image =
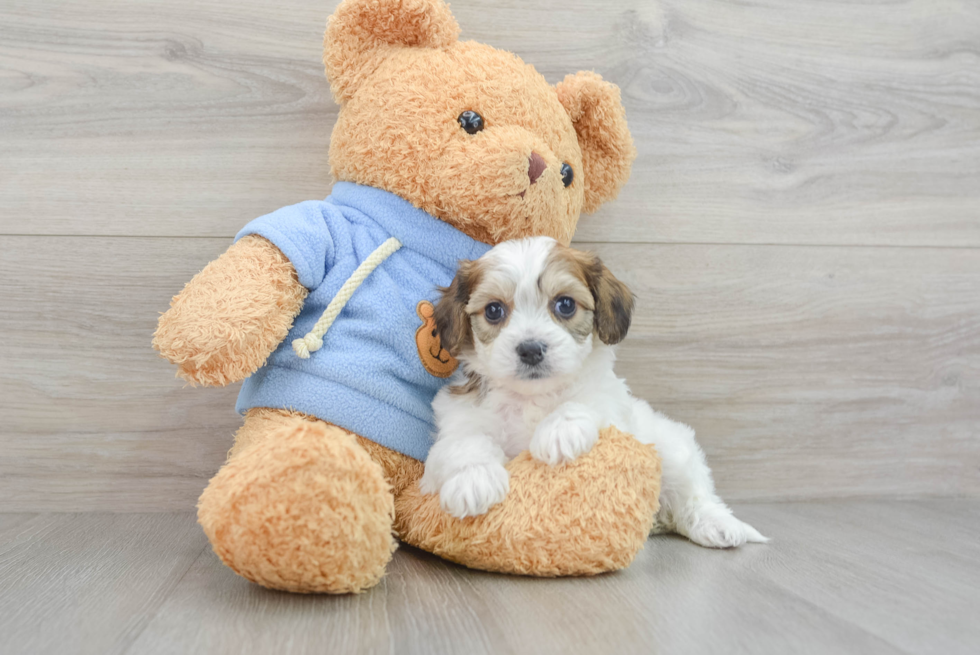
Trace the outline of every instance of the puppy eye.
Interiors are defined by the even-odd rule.
[[[484,129],[484,120],[479,114],[470,110],[468,110],[461,113],[457,119],[463,130],[470,134],[475,134]]]
[[[559,297],[555,302],[554,310],[557,315],[563,318],[570,318],[576,312],[576,304],[575,300],[568,296]]]
[[[566,188],[571,185],[574,178],[574,173],[572,168],[567,162],[562,164],[560,168],[560,172],[562,179],[563,184]]]
[[[487,321],[491,323],[498,323],[504,318],[505,310],[502,304],[498,302],[492,302],[485,307],[484,314]]]

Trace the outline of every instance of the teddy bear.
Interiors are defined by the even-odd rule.
[[[247,224],[227,251],[193,277],[160,318],[153,345],[191,385],[220,386],[244,380],[236,409],[245,418],[226,460],[200,497],[197,516],[217,556],[236,573],[262,586],[297,592],[348,593],[367,590],[381,579],[399,540],[472,568],[536,576],[589,575],[627,566],[644,544],[658,508],[660,463],[655,450],[610,426],[588,455],[560,467],[549,467],[522,454],[508,464],[512,488],[506,500],[485,515],[458,520],[441,511],[437,497],[422,495],[417,487],[433,432],[431,401],[457,364],[441,346],[432,313],[440,288],[449,285],[460,260],[475,259],[497,242],[545,234],[567,245],[582,211],[590,212],[614,197],[627,179],[635,153],[617,88],[592,72],[573,73],[554,86],[514,54],[458,38],[459,28],[444,0],[344,0],[329,19],[323,45],[326,75],[340,112],[330,140],[329,160],[335,182],[330,197],[286,207]]]

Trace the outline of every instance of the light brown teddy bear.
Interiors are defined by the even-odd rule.
[[[432,430],[430,401],[457,362],[441,347],[431,313],[439,288],[451,282],[458,259],[473,259],[500,240],[544,234],[568,244],[582,210],[592,211],[614,196],[627,178],[635,154],[616,87],[592,73],[576,73],[554,86],[513,54],[457,38],[459,28],[443,0],[345,0],[328,21],[323,62],[341,112],[330,143],[330,163],[337,182],[329,199],[288,207],[248,224],[228,251],[191,280],[160,319],[153,346],[192,384],[221,386],[246,378],[237,406],[245,418],[227,460],[199,499],[199,519],[218,557],[239,574],[266,587],[303,592],[354,593],[378,583],[399,539],[470,567],[541,576],[593,574],[626,566],[644,544],[658,506],[660,463],[654,451],[612,427],[604,432],[593,451],[572,463],[552,469],[525,454],[510,462],[511,490],[505,501],[483,516],[458,521],[442,512],[436,496],[422,496],[417,489]]]

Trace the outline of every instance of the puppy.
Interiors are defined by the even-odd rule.
[[[504,463],[526,449],[538,460],[554,467],[585,454],[593,447],[602,428],[614,425],[645,443],[654,443],[662,459],[662,492],[654,532],[675,531],[703,546],[723,548],[768,540],[752,527],[736,518],[716,494],[712,477],[691,427],[672,421],[632,395],[625,382],[614,375],[614,346],[627,335],[634,302],[631,292],[593,255],[568,248],[545,236],[501,243],[476,261],[464,262],[434,311],[442,346],[461,361],[453,380],[436,395],[433,405],[438,432],[419,485],[423,493],[439,493],[442,509],[458,518],[483,514],[506,497],[510,483]]]

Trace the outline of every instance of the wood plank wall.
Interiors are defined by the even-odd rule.
[[[847,496],[978,495],[980,486],[980,5],[972,0],[765,0],[749,4],[728,0],[502,0],[494,3],[456,0],[451,5],[466,37],[515,51],[553,82],[578,69],[593,69],[620,85],[640,156],[620,199],[581,222],[577,241],[603,255],[640,296],[635,326],[621,350],[620,372],[654,405],[697,429],[724,496],[733,499],[786,499]],[[189,509],[231,443],[236,389],[187,389],[148,346],[157,316],[191,275],[226,248],[237,229],[255,215],[330,192],[327,150],[336,112],[320,64],[323,23],[337,2],[157,0],[0,1],[0,511],[97,510],[144,511]]]

